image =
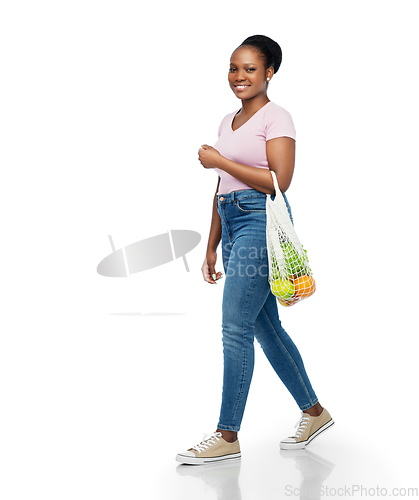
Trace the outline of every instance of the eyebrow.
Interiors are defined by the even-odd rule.
[[[247,63],[242,64],[244,65],[257,65],[257,63],[254,63],[251,62]],[[232,65],[236,66],[236,64],[231,62],[230,61],[230,65]]]

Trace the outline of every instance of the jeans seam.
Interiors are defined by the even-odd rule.
[[[257,272],[252,277],[250,285],[248,290],[245,307],[244,313],[242,316],[242,321],[241,326],[242,332],[243,354],[244,359],[242,372],[241,377],[241,382],[239,392],[236,401],[236,403],[232,417],[233,426],[234,425],[241,400],[243,396],[243,391],[245,380],[245,373],[247,373],[248,366],[248,362],[246,346],[246,335],[245,318],[248,318],[250,300],[254,286],[255,282],[255,278],[257,277]]]
[[[240,405],[241,400],[243,393],[244,381],[245,377],[244,374],[246,373],[247,369],[247,360],[246,353],[245,349],[243,349],[244,353],[244,361],[242,369],[241,383],[240,386],[236,401],[236,404],[233,411],[232,418],[233,425],[235,425],[237,413]]]
[[[263,312],[266,317],[268,322],[275,334],[275,337],[280,345],[282,350],[283,350],[291,361],[295,369],[296,374],[297,374],[301,384],[303,386],[306,393],[308,397],[309,401],[311,401],[311,397],[306,385],[296,364],[293,358],[290,354],[288,350],[283,343],[278,334],[271,321],[270,320],[269,316],[266,311],[265,306],[262,306]],[[305,409],[309,408],[317,403],[315,402],[309,406],[301,408],[299,409]]]
[[[231,229],[231,239],[230,237],[229,230],[228,232],[229,240],[231,243],[234,239],[234,232],[233,225],[228,215],[227,210],[224,211],[225,216],[228,221],[229,226]]]
[[[222,210],[221,205],[220,207],[220,212],[218,212],[221,220],[222,226],[224,225],[229,241],[230,242],[232,241],[234,237],[234,233],[233,226],[229,217],[226,210]],[[232,233],[230,238],[230,228]]]
[[[252,213],[256,213],[265,214],[266,212],[267,211],[263,209],[251,210],[246,210],[242,208],[237,204],[236,206],[240,213],[248,214]]]

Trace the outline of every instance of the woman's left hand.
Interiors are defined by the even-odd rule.
[[[219,160],[222,156],[216,149],[208,145],[205,144],[201,146],[198,152],[198,158],[200,162],[204,168],[217,168]]]

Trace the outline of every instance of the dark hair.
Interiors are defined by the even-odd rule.
[[[238,48],[244,46],[249,46],[257,48],[259,50],[263,57],[265,65],[265,70],[272,66],[275,74],[278,70],[282,61],[282,52],[281,48],[277,42],[266,36],[262,35],[254,35],[245,39]]]

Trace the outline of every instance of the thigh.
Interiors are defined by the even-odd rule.
[[[231,267],[229,275],[238,275],[243,277],[244,267],[247,266],[247,274],[251,273],[254,266],[258,265],[258,258],[263,257],[262,252],[266,252],[266,195],[255,190],[245,190],[236,197],[223,198],[223,202],[219,201],[217,209],[221,220],[222,228],[222,257],[224,270],[227,276],[229,264],[231,259]]]
[[[254,325],[257,317],[270,292],[270,287],[268,279],[269,274],[265,232],[259,234],[254,230],[247,233],[238,235],[232,242],[226,243],[226,249],[223,248],[225,265],[225,280],[223,298],[223,326],[234,323],[249,327]]]

